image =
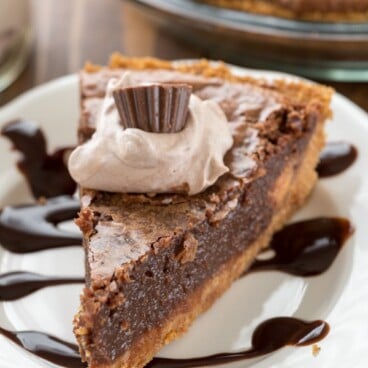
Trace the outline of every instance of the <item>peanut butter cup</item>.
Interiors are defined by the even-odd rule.
[[[121,119],[121,123],[124,128],[137,128],[148,132],[161,133],[173,133],[181,131],[185,125],[188,112],[189,99],[192,89],[191,85],[183,84],[153,84],[153,85],[119,88],[113,91],[115,102]]]

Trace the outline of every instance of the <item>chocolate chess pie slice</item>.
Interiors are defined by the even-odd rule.
[[[185,333],[195,318],[208,309],[250,265],[261,250],[266,247],[274,232],[280,229],[295,211],[303,205],[318,179],[315,170],[324,141],[324,124],[331,114],[329,105],[332,92],[329,88],[314,84],[281,80],[272,82],[234,75],[225,65],[202,61],[187,63],[173,63],[150,58],[126,58],[120,55],[113,55],[108,68],[88,64],[80,74],[81,115],[78,131],[80,146],[90,143],[100,118],[109,81],[114,78],[120,79],[128,72],[132,80],[141,85],[188,85],[191,89],[191,100],[211,105],[225,121],[231,134],[230,144],[223,159],[226,169],[214,182],[198,193],[189,194],[186,185],[157,193],[122,193],[88,187],[84,184],[80,187],[82,208],[77,223],[83,232],[86,269],[86,285],[81,297],[81,305],[74,322],[74,330],[83,359],[92,368],[139,368],[147,364],[162,347]],[[203,123],[213,130],[214,117],[201,114]],[[173,173],[164,170],[153,174],[159,179],[167,180]],[[197,176],[195,159],[186,171],[188,175]],[[137,158],[136,165],[146,165],[143,154]],[[204,137],[198,146],[199,150],[210,142]],[[94,156],[90,158],[91,166],[100,157]],[[161,133],[143,132],[155,137]],[[115,178],[104,175],[105,182]],[[217,144],[225,144],[226,136]],[[182,132],[166,133],[174,136]],[[111,104],[109,112],[117,107]]]

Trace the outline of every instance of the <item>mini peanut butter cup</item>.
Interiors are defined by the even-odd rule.
[[[184,127],[187,119],[189,102],[190,95],[192,91],[192,86],[184,84],[153,84],[155,85],[120,88],[113,91],[113,95],[121,120],[121,125],[125,128],[137,128],[148,132],[161,133],[173,133],[181,131]]]

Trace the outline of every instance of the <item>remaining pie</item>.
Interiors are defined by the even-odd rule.
[[[74,330],[82,356],[91,368],[114,367],[134,368],[143,367],[165,345],[183,334],[197,316],[209,308],[254,260],[258,252],[267,245],[271,237],[305,201],[316,181],[315,169],[324,141],[324,124],[331,114],[329,105],[332,92],[329,88],[315,84],[282,80],[272,82],[233,75],[225,65],[202,61],[186,63],[175,63],[149,58],[128,58],[114,54],[107,68],[88,64],[80,74],[81,114],[78,133],[81,146],[89,142],[96,128],[109,80],[122,77],[128,70],[131,79],[153,85],[189,85],[196,101],[209,101],[221,107],[234,141],[223,159],[228,171],[220,176],[214,183],[200,193],[187,195],[183,186],[171,193],[117,193],[80,187],[82,208],[77,222],[83,233],[86,258],[86,286],[81,297],[81,305],[74,322]],[[170,173],[161,172],[163,180]],[[214,123],[209,117],[206,126]],[[209,143],[203,138],[203,145]]]
[[[292,18],[333,22],[346,21],[354,22],[367,21],[368,17],[368,0],[331,0],[327,1],[321,0],[201,0],[201,2],[205,2],[227,8],[231,8],[244,11],[287,18]]]

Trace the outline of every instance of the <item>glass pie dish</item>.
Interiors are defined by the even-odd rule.
[[[179,37],[202,49],[204,55],[213,59],[221,59],[244,66],[268,69],[273,69],[317,79],[339,81],[368,81],[368,23],[326,23],[291,20],[216,7],[191,0],[127,0],[137,5],[150,19]]]

